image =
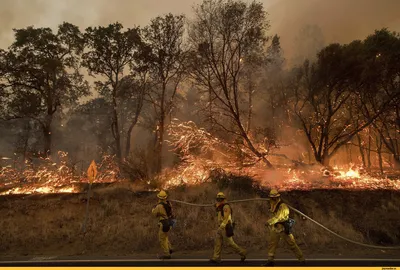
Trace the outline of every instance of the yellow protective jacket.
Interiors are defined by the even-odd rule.
[[[272,226],[272,229],[278,232],[280,232],[284,230],[284,226],[281,224],[277,224],[288,220],[289,218],[289,210],[288,206],[284,203],[280,202],[277,203],[281,203],[275,211],[271,211],[273,214],[273,216],[267,221],[268,225]]]
[[[224,216],[223,217],[220,211],[218,211],[218,219],[217,217],[219,227],[221,228],[225,228],[225,227],[230,221],[232,224],[232,220],[231,209],[229,205],[225,204],[223,207],[222,211],[224,212]]]
[[[166,219],[168,219],[167,213],[163,205],[161,204],[159,204],[152,209],[152,213],[155,217],[159,219],[159,221]],[[161,202],[160,200],[159,202]]]

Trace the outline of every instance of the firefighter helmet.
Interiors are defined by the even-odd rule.
[[[225,199],[226,198],[223,192],[220,192],[218,193],[216,198],[219,199]]]
[[[269,194],[269,197],[272,198],[280,197],[280,196],[279,192],[275,189],[272,189]]]
[[[161,190],[157,195],[158,198],[161,199],[166,199],[167,197],[167,193],[163,190]]]

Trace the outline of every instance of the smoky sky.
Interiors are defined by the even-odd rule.
[[[282,46],[285,52],[285,56],[289,58],[296,50],[296,43],[300,30],[307,25],[316,25],[320,27],[327,43],[334,42],[346,43],[356,39],[362,39],[375,30],[386,26],[391,30],[400,31],[400,0],[261,0],[269,14],[271,25],[270,34],[277,34],[281,36]],[[171,12],[177,14],[185,14],[190,17],[193,4],[199,4],[203,0],[116,0],[112,1],[106,0],[0,0],[0,48],[6,48],[11,44],[13,37],[12,28],[21,28],[32,25],[36,27],[46,26],[54,28],[65,20],[83,28],[94,25],[106,25],[113,22],[118,21],[128,28],[137,25],[143,26],[149,23],[150,19],[156,16]]]

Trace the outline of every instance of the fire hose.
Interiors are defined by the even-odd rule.
[[[371,248],[384,249],[400,249],[400,246],[380,246],[367,244],[355,241],[342,236],[326,227],[300,211],[293,207],[289,205],[285,202],[285,203],[290,209],[304,217],[332,234],[348,242],[358,245]],[[187,205],[201,207],[214,207],[214,204],[204,204],[190,203],[178,200],[173,200],[171,199],[170,201]],[[254,198],[252,199],[246,199],[229,201],[229,203],[249,202],[250,201],[267,201],[270,199],[264,198]]]

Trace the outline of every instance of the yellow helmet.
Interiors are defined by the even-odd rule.
[[[225,199],[226,198],[223,192],[220,192],[218,193],[216,198],[219,199]]]
[[[161,190],[157,195],[158,198],[161,199],[166,199],[167,197],[167,193],[163,190]]]
[[[269,197],[272,198],[280,197],[280,196],[279,192],[275,189],[272,189],[269,194]]]

